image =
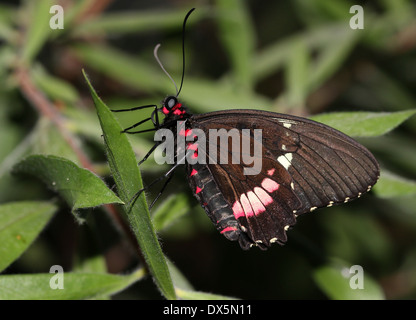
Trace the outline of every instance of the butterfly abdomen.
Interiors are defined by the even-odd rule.
[[[209,217],[216,227],[218,231],[222,234],[229,240],[234,241],[238,241],[243,249],[248,249],[253,244],[241,228],[233,213],[232,209],[228,203],[224,198],[215,181],[207,165],[197,164],[191,165],[187,164],[188,180],[191,188],[195,196],[201,204]]]

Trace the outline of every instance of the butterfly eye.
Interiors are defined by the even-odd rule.
[[[171,96],[167,98],[166,98],[165,102],[165,106],[169,109],[171,109],[177,104],[177,100],[176,97],[172,96]]]

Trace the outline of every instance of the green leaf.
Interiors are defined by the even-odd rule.
[[[160,205],[156,209],[152,217],[154,226],[155,226],[156,230],[161,230],[167,227],[177,219],[182,216],[189,211],[190,207],[189,208],[188,198],[185,194],[176,194],[171,196],[167,199]]]
[[[136,33],[152,30],[159,30],[177,28],[181,28],[186,11],[181,8],[177,10],[161,10],[131,11],[112,13],[108,13],[104,15],[100,15],[85,22],[77,25],[73,32],[74,36],[86,36],[103,35],[125,33]],[[187,22],[187,27],[199,20],[195,16],[201,16],[201,12],[204,13],[203,8],[198,8],[198,12],[193,15],[193,19]]]
[[[346,33],[351,33],[351,30],[346,30],[344,21],[341,23],[337,22],[335,23],[326,24],[323,26],[310,29],[303,32],[276,42],[258,52],[252,62],[253,64],[253,71],[256,81],[264,78],[276,72],[290,59],[293,54],[293,44],[301,42],[305,44],[309,53],[324,50],[318,59],[316,66],[320,72],[325,71],[322,64],[329,63],[322,60],[324,58],[330,57],[332,61],[336,60],[333,52],[327,52],[329,44],[338,42],[345,37]],[[310,81],[316,75],[311,75]],[[339,52],[336,56],[340,57]],[[347,42],[351,40],[348,38]]]
[[[216,16],[219,29],[219,34],[223,44],[228,53],[230,62],[232,66],[235,86],[240,87],[242,91],[251,89],[253,83],[252,70],[252,56],[254,51],[255,35],[254,28],[244,1],[236,0],[222,1],[216,0],[216,8],[217,12]]]
[[[416,113],[416,110],[405,110],[407,111],[391,112],[342,112],[323,114],[313,116],[311,119],[328,125],[343,132],[348,135],[358,137],[373,137],[385,134],[391,131]]]
[[[308,79],[310,67],[310,60],[306,45],[303,41],[293,42],[292,47],[293,53],[290,57],[287,66],[286,72],[285,74],[287,90],[287,104],[291,107],[303,107],[307,96],[308,86]]]
[[[56,206],[48,202],[40,202],[28,201],[26,202],[17,202],[0,205],[0,264],[0,271],[3,270],[20,256],[31,244],[39,234],[51,218],[53,214],[56,210]]]
[[[380,179],[374,187],[373,190],[379,197],[384,198],[389,198],[405,196],[411,196],[416,195],[416,181],[410,180],[396,175],[385,170],[381,171]]]
[[[187,300],[237,300],[238,298],[220,295],[210,293],[195,291],[191,291],[180,289],[176,289],[176,292],[179,298]]]
[[[40,65],[36,65],[31,71],[31,75],[37,86],[44,92],[54,100],[60,100],[69,103],[74,104],[78,101],[79,97],[77,92],[73,86],[60,78],[51,75],[47,73],[45,69]]]
[[[0,4],[0,40],[2,40],[6,43],[10,43],[18,36],[17,33],[16,29],[13,27],[16,20],[17,20],[16,16],[16,12],[17,12],[16,8],[6,4]]]
[[[194,109],[203,112],[207,112],[228,109],[251,109],[256,108],[263,109],[272,104],[271,100],[263,96],[253,93],[250,90],[236,91],[230,83],[224,82],[212,81],[198,78],[186,77],[186,84],[181,93],[182,100],[184,101]]]
[[[98,96],[95,91],[84,71],[84,76],[87,82],[91,92],[103,132],[107,156],[120,198],[126,203],[130,202],[137,192],[143,188],[140,173],[134,153],[125,134],[121,133],[122,129],[115,118],[113,114]],[[154,227],[151,221],[149,212],[144,193],[134,202],[132,207],[123,206],[130,223],[140,247],[148,267],[156,283],[164,296],[169,299],[175,299],[176,297],[168,267],[156,235]]]
[[[36,125],[24,141],[29,149],[25,151],[25,155],[31,154],[54,155],[71,161],[80,166],[80,160],[65,138],[55,124],[45,117],[40,117],[37,122]],[[21,152],[17,152],[13,158],[16,160],[12,163],[17,163],[22,157],[20,156]],[[78,138],[74,135],[75,142],[78,143]],[[15,149],[21,149],[20,146]]]
[[[329,264],[317,268],[313,273],[313,277],[316,283],[319,287],[330,299],[341,300],[377,300],[384,299],[384,294],[382,291],[380,286],[362,269],[363,288],[361,289],[354,286],[360,282],[359,275],[360,271],[344,265],[334,264]]]
[[[93,207],[108,203],[123,203],[105,184],[101,179],[88,170],[79,167],[75,164],[67,159],[54,156],[31,155],[16,164],[13,168],[13,172],[25,173],[33,175],[39,178],[51,189],[59,193],[74,210],[82,208]]]
[[[47,40],[52,30],[49,25],[49,21],[52,16],[49,12],[52,5],[54,5],[53,1],[49,0],[34,0],[30,1],[26,1],[27,6],[26,7],[27,11],[25,13],[29,19],[29,24],[24,27],[27,29],[26,38],[24,42],[24,46],[22,52],[22,59],[26,62],[30,63],[33,59],[38,53],[41,49],[44,44]]]
[[[166,260],[169,268],[172,279],[175,289],[176,292],[178,288],[185,290],[192,291],[195,289],[193,287],[183,274],[181,272],[167,257]]]
[[[168,92],[173,89],[170,81],[163,72],[159,72],[155,63],[153,67],[148,63],[137,57],[134,57],[114,48],[108,46],[83,44],[75,46],[73,48],[74,53],[83,60],[89,67],[94,68],[107,75],[118,80],[127,85],[148,91],[155,90],[159,90],[163,92]]]
[[[298,0],[294,2],[296,9],[297,13],[304,22],[311,25],[320,25],[325,24],[324,22],[335,20],[347,21],[351,17],[349,14],[349,9],[351,5],[345,0],[334,1],[322,0],[309,1],[307,0]]]
[[[107,271],[106,260],[104,255],[96,255],[89,258],[87,258],[80,262],[76,261],[77,264],[74,264],[72,271],[77,272],[82,272],[93,273],[97,272],[100,273],[104,273]]]
[[[73,299],[73,300],[102,298],[110,294],[113,294],[124,289],[142,278],[144,274],[143,268],[130,275],[125,276],[102,273],[78,273],[64,272],[60,274],[63,276],[63,289],[53,289],[59,282],[59,273],[37,274],[13,275],[6,275],[0,276],[0,300],[66,300]]]
[[[309,93],[310,92],[317,89],[335,73],[342,68],[345,61],[358,41],[360,33],[359,33],[351,29],[345,29],[338,33],[339,37],[327,43],[323,43],[319,49],[319,53],[310,69],[310,73],[307,77]]]

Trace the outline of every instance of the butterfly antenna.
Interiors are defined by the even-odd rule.
[[[162,44],[157,44],[154,49],[154,56],[159,65],[166,75],[167,75],[174,85],[177,93],[176,96],[180,95],[179,94],[179,93],[176,83],[169,73],[167,72],[159,58],[157,53],[159,48],[161,45]]]
[[[183,85],[185,70],[185,32],[186,24],[187,20],[190,15],[195,9],[196,8],[192,8],[187,14],[185,17],[183,24],[182,37],[182,55],[183,57],[182,76],[179,91],[176,83],[171,76],[166,70],[163,65],[158,56],[158,50],[161,45],[162,44],[157,44],[154,49],[154,56],[159,65],[166,75],[167,75],[174,85],[176,90],[176,97],[178,97]]]
[[[185,17],[183,24],[182,37],[182,53],[183,59],[182,63],[183,65],[182,72],[182,76],[179,90],[176,96],[177,98],[182,88],[183,83],[184,79],[185,71],[185,37],[186,23],[190,15],[195,9],[196,8],[192,8],[187,14]]]

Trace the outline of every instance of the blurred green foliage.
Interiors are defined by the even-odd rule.
[[[229,0],[201,1],[126,1],[69,0],[64,2],[64,29],[52,29],[48,23],[55,13],[50,11],[51,6],[61,2],[51,0],[2,1],[0,10],[0,183],[0,298],[10,299],[29,298],[72,299],[109,297],[135,299],[157,298],[224,299],[231,297],[258,299],[386,299],[416,298],[416,116],[416,6],[411,0],[350,1],[346,0],[247,1]],[[182,69],[182,23],[187,10],[197,8],[189,20],[186,32],[186,70],[181,99],[194,113],[237,108],[252,108],[312,117],[353,135],[373,152],[381,165],[381,178],[372,192],[349,204],[325,209],[300,218],[294,229],[288,232],[289,242],[283,247],[276,246],[265,252],[254,249],[245,252],[219,235],[189,190],[184,174],[180,169],[151,213],[154,225],[144,216],[135,222],[123,214],[122,207],[110,203],[125,201],[124,194],[115,195],[116,171],[108,165],[101,128],[88,87],[81,71],[85,69],[99,97],[112,109],[159,103],[166,95],[175,93],[173,85],[155,62],[152,48],[161,42],[159,55],[165,67],[179,83]],[[48,273],[52,265],[61,265],[67,273],[67,291],[59,293],[41,286],[51,278]],[[152,146],[152,133],[127,137],[140,160]],[[167,171],[169,167],[156,165],[152,157],[140,166],[145,185]],[[148,232],[149,241],[160,240],[163,252],[144,249],[148,240],[140,240],[141,228],[147,222],[158,231],[157,238]],[[364,8],[364,29],[350,29],[350,7],[358,3]],[[116,115],[122,126],[126,127],[149,116],[148,109]],[[350,289],[352,265],[363,266],[365,289]],[[146,278],[149,256],[156,269]],[[147,198],[152,200],[159,190],[157,186],[147,192]],[[70,172],[70,190],[64,188]]]

